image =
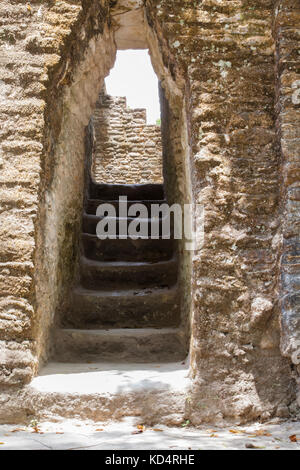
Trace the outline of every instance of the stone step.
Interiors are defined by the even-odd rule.
[[[119,215],[119,200],[90,199],[89,198],[86,202],[86,207],[85,209],[87,214],[90,214],[95,215],[98,207],[102,204],[110,204],[115,208],[117,218]],[[147,208],[149,217],[151,214],[151,205],[153,204],[157,205],[166,204],[166,200],[162,200],[153,199],[149,200],[128,200],[127,203],[127,208],[131,207],[134,204],[142,204]]]
[[[58,419],[86,419],[98,422],[104,422],[114,420],[120,420],[127,416],[136,416],[139,422],[150,426],[156,423],[174,425],[179,425],[185,421],[185,404],[189,388],[188,365],[180,362],[163,364],[159,363],[144,364],[130,363],[113,363],[98,362],[92,364],[51,362],[42,368],[39,375],[33,379],[31,383],[24,388],[23,394],[16,403],[20,404],[20,410],[16,409],[20,414],[24,413],[24,420],[28,420],[29,415],[40,421],[50,421]]]
[[[152,288],[131,290],[109,291],[95,291],[79,288],[74,290],[72,296],[72,305],[69,311],[64,317],[63,326],[66,327],[91,329],[104,328],[150,328],[148,327],[160,328],[168,326],[172,327],[180,325],[180,314],[178,294],[176,286],[171,289],[165,288],[164,289]]]
[[[122,261],[106,262],[96,261],[81,257],[80,262],[80,275],[81,285],[87,289],[115,289],[117,285],[121,289],[127,287],[131,288],[142,287],[169,287],[175,284],[177,280],[178,264],[177,256],[167,261],[159,261],[155,263],[139,262],[126,262]]]
[[[164,189],[162,184],[138,184],[134,185],[120,184],[99,184],[92,182],[90,185],[90,198],[95,199],[113,200],[119,198],[119,196],[126,196],[130,200],[143,200],[155,199],[164,200]]]
[[[129,238],[125,239],[111,239],[101,240],[95,235],[83,233],[82,236],[82,242],[84,254],[87,258],[99,261],[136,261],[153,262],[169,260],[173,257],[175,245],[175,241],[171,239],[140,239],[134,240]]]
[[[163,220],[162,218],[156,219],[148,219],[139,219],[140,227],[136,229],[141,230],[143,226],[143,234],[146,229],[146,235],[150,236],[154,229],[156,234],[162,236],[162,226]],[[105,217],[99,217],[95,215],[88,214],[84,214],[82,222],[82,231],[85,233],[96,234],[97,224]],[[128,231],[129,224],[134,221],[137,222],[137,217],[127,217],[125,218],[113,217],[108,218],[105,219],[111,221],[112,226],[116,228],[116,235],[119,236],[120,223],[121,225],[122,221]],[[166,233],[174,234],[173,227],[172,217],[170,223],[166,218],[164,223]]]
[[[142,363],[161,362],[174,362],[182,360],[186,357],[187,353],[186,349],[180,336],[179,330],[175,328],[164,328],[160,329],[148,328],[143,329],[119,329],[97,330],[69,329],[57,329],[55,337],[55,359],[60,362],[78,362],[97,361],[124,362],[128,361]]]

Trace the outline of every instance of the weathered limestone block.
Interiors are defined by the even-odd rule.
[[[270,300],[263,297],[257,297],[252,301],[251,306],[251,322],[254,326],[259,324],[262,322],[266,322],[270,316],[273,306],[272,302]]]
[[[194,201],[205,205],[205,239],[203,249],[193,257],[193,314],[191,356],[193,383],[190,400],[190,412],[194,422],[226,419],[230,416],[240,420],[253,416],[266,418],[275,414],[282,397],[286,407],[293,399],[293,385],[289,363],[280,356],[279,344],[280,340],[277,277],[280,253],[279,153],[276,144],[276,125],[273,112],[275,101],[274,76],[274,59],[275,43],[272,33],[273,3],[256,1],[254,7],[239,1],[230,2],[220,1],[187,2],[184,6],[178,1],[173,2],[171,15],[169,2],[149,0],[147,11],[149,21],[157,33],[164,59],[179,83],[183,76],[188,82],[189,98],[187,110],[191,140],[191,162]],[[263,306],[257,305],[257,299],[267,299]],[[294,166],[289,173],[298,179]],[[263,369],[268,369],[268,377],[263,376]],[[274,309],[267,303],[275,300]],[[291,131],[291,139],[297,135]]]
[[[29,338],[32,337],[34,311],[29,302],[24,299],[12,297],[13,296],[8,296],[0,298],[0,331],[1,339],[21,339],[25,336]]]
[[[68,102],[65,85],[85,80],[88,73],[95,81],[89,87],[82,87],[79,96],[81,108],[78,112],[80,131],[73,125],[74,132],[83,142],[84,128],[88,121],[99,90],[95,86],[108,72],[115,53],[113,44],[108,33],[103,33],[108,21],[108,1],[63,2],[23,1],[12,2],[5,0],[0,3],[0,46],[1,50],[0,69],[0,119],[1,123],[0,148],[0,279],[1,359],[0,385],[19,384],[29,381],[37,369],[37,356],[47,357],[49,333],[62,287],[74,263],[71,247],[75,244],[72,229],[80,216],[80,202],[72,202],[72,209],[62,194],[61,201],[61,213],[55,197],[55,190],[49,186],[53,183],[66,188],[66,179],[78,185],[74,189],[81,199],[80,187],[83,176],[72,177],[77,169],[83,174],[83,168],[70,158],[70,166],[55,152],[62,126],[62,118],[67,116]],[[71,75],[74,65],[82,63],[80,71]],[[65,168],[63,177],[57,166],[58,160]],[[51,217],[51,210],[56,210],[56,226]],[[50,191],[52,195],[45,204],[45,191]],[[84,147],[79,148],[80,159],[84,159]],[[76,105],[69,99],[72,113]],[[70,261],[65,262],[62,249]],[[104,45],[106,39],[109,44],[106,51]],[[87,117],[83,114],[82,109],[86,109]],[[69,145],[69,155],[73,151]],[[56,274],[60,269],[64,274]]]

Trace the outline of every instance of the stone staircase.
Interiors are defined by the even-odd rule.
[[[118,212],[118,196],[127,196],[129,206],[135,203],[143,203],[148,207],[153,203],[164,203],[163,186],[158,184],[138,185],[112,185],[96,184],[92,182],[90,186],[89,197],[86,201],[83,216],[80,267],[80,284],[74,288],[71,298],[71,307],[63,319],[62,328],[57,331],[55,342],[56,360],[60,362],[77,363],[97,362],[102,361],[116,363],[131,362],[135,363],[170,362],[182,361],[186,355],[186,350],[180,334],[180,302],[177,281],[177,258],[174,240],[162,239],[113,239],[100,240],[96,234],[96,226],[100,219],[95,215],[98,206],[102,203],[112,203]],[[119,215],[116,211],[117,227],[120,220]]]
[[[119,420],[126,416],[135,416],[139,423],[150,425],[161,423],[171,425],[183,423],[186,419],[186,405],[190,384],[186,342],[180,332],[180,297],[177,282],[178,265],[176,247],[173,240],[133,240],[129,239],[101,240],[96,236],[96,226],[99,219],[95,214],[100,202],[111,202],[117,209],[119,195],[127,195],[129,205],[140,201],[149,207],[152,202],[163,203],[164,197],[162,185],[121,186],[97,185],[91,181],[88,198],[84,207],[79,280],[71,295],[70,307],[65,314],[54,338],[54,355],[51,362],[44,366],[18,398],[19,408],[14,411],[20,415],[19,421],[37,420],[88,419],[103,423],[109,420]]]

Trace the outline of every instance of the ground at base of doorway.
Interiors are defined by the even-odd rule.
[[[278,424],[254,424],[247,426],[228,428],[223,428],[204,426],[194,428],[187,425],[179,427],[169,427],[161,425],[151,427],[143,426],[143,422],[138,418],[128,417],[118,421],[104,423],[75,420],[60,420],[56,423],[50,422],[33,422],[30,426],[0,425],[0,449],[5,450],[42,450],[132,450],[151,449],[175,451],[180,450],[244,450],[248,449],[271,450],[300,450],[300,422],[286,422]]]

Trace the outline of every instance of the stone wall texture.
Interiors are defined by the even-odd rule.
[[[169,143],[185,159],[174,158],[173,173],[182,200],[187,193],[183,175],[188,171],[192,201],[205,206],[205,245],[192,255],[191,320],[191,389],[187,399],[187,415],[194,424],[205,421],[217,422],[286,417],[295,410],[295,355],[299,333],[299,92],[300,68],[299,41],[300,8],[298,0],[255,0],[248,2],[241,0],[145,0],[146,32],[151,57],[175,119]],[[0,4],[0,168],[0,382],[2,387],[21,387],[31,379],[47,355],[49,336],[57,307],[72,276],[82,207],[84,131],[106,76],[113,64],[116,50],[111,15],[112,2],[104,0],[33,1],[3,0]],[[7,409],[14,411],[14,404],[6,394],[1,403],[7,402]]]
[[[276,127],[281,156],[280,166],[281,184],[280,201],[281,205],[282,239],[282,253],[280,267],[280,293],[281,327],[282,332],[281,341],[281,348],[284,355],[290,357],[298,370],[297,379],[300,386],[300,294],[300,265],[299,261],[300,239],[300,188],[299,184],[300,178],[300,125],[300,70],[299,51],[300,31],[299,27],[300,21],[300,5],[291,1],[278,1],[275,6],[274,25],[276,44],[275,64],[276,68]]]
[[[1,161],[0,190],[1,207],[0,250],[0,385],[5,386],[19,386],[30,381],[41,363],[48,357],[50,331],[53,324],[56,309],[63,297],[64,289],[73,277],[73,269],[76,256],[76,234],[79,230],[82,209],[84,170],[84,128],[88,123],[95,102],[115,58],[115,47],[112,35],[108,30],[109,16],[108,2],[78,1],[65,2],[47,1],[34,1],[30,2],[5,0],[0,3],[0,113],[1,117],[0,146]]]
[[[215,419],[234,414],[267,418],[275,414],[288,415],[288,405],[294,400],[289,363],[282,357],[279,349],[281,312],[278,302],[278,282],[282,239],[280,193],[281,176],[280,167],[281,157],[276,137],[274,57],[275,43],[273,32],[274,2],[258,1],[247,3],[240,1],[229,2],[205,0],[201,3],[173,1],[171,16],[168,2],[151,0],[147,4],[148,21],[159,37],[164,60],[169,66],[178,83],[185,80],[191,153],[192,185],[194,201],[205,205],[205,242],[201,251],[193,255],[193,312],[191,357],[194,382],[190,398],[191,412],[195,421],[214,415]],[[262,370],[268,370],[268,376],[263,374]],[[299,58],[293,57],[299,65]]]
[[[101,92],[92,119],[94,129],[95,139],[92,174],[96,182],[111,183],[138,184],[145,183],[162,183],[162,147],[160,126],[146,124],[146,109],[131,109],[127,107],[126,98],[120,97],[113,97]]]

